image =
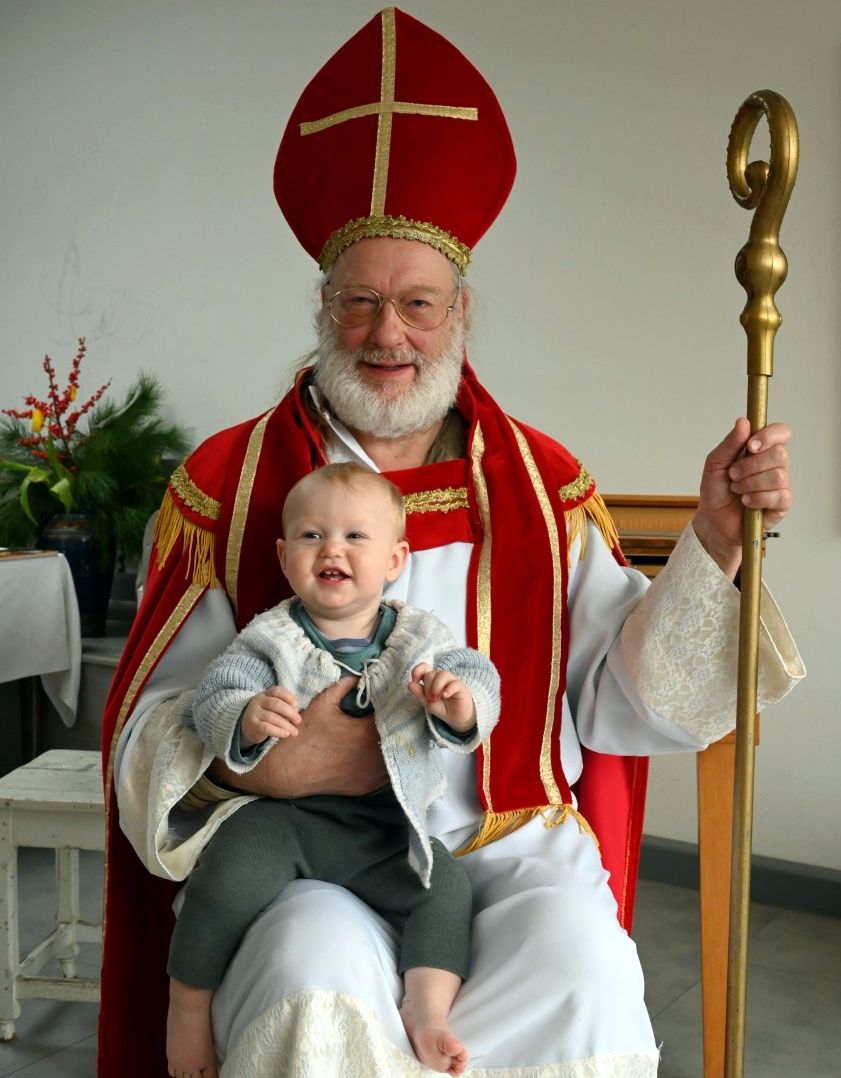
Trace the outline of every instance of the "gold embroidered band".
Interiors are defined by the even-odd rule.
[[[438,488],[426,491],[404,495],[404,506],[407,514],[414,513],[441,512],[445,513],[458,509],[467,509],[469,505],[466,487],[452,488]]]
[[[582,497],[593,484],[593,478],[580,460],[576,460],[579,465],[579,474],[577,478],[559,489],[559,496],[562,501],[574,500]]]
[[[172,488],[189,508],[211,520],[217,520],[221,509],[221,503],[202,492],[190,478],[183,463],[173,473],[170,479],[170,484]]]
[[[470,249],[449,233],[429,222],[413,220],[400,215],[395,216],[381,215],[353,219],[329,236],[317,259],[322,272],[326,272],[344,249],[360,239],[384,236],[393,238],[417,240],[435,248],[456,264],[462,274],[466,273],[470,260]]]

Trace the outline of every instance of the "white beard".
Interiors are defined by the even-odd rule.
[[[444,418],[455,401],[460,381],[465,336],[462,322],[454,322],[448,343],[438,356],[426,356],[413,348],[396,350],[373,348],[342,349],[337,346],[334,322],[325,310],[318,319],[319,350],[314,372],[315,383],[324,395],[337,418],[348,428],[388,438],[395,438],[423,431]],[[381,393],[358,374],[358,367],[361,362],[376,363],[386,359],[414,363],[417,378],[397,395],[392,395],[394,387],[388,387],[389,393]]]

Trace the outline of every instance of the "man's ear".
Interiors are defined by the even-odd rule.
[[[456,309],[460,314],[464,333],[469,334],[472,322],[473,304],[472,294],[469,288],[461,287],[461,289],[457,298]]]
[[[278,538],[276,542],[276,546],[278,558],[282,570],[285,576],[286,574],[286,546],[284,538]]]
[[[396,580],[402,572],[407,560],[409,552],[409,544],[404,539],[395,543],[391,556],[388,569],[386,575],[386,580],[390,582]]]

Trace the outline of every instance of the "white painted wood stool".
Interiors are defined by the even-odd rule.
[[[14,1021],[20,1013],[19,1000],[34,998],[97,1002],[100,997],[99,981],[75,978],[75,960],[80,942],[101,942],[101,926],[80,919],[79,886],[79,849],[104,851],[104,804],[99,753],[94,751],[51,750],[0,779],[0,1041],[14,1038]],[[18,847],[55,848],[56,862],[56,922],[52,933],[22,960],[19,952],[17,864]],[[37,976],[49,960],[57,958],[63,976]]]

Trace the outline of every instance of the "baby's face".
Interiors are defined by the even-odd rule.
[[[387,493],[364,481],[350,486],[330,481],[315,481],[292,493],[285,512],[285,538],[277,541],[281,566],[293,590],[301,599],[311,616],[332,621],[363,617],[376,610],[386,582],[397,578],[405,563],[409,545],[398,538],[394,511]]]

